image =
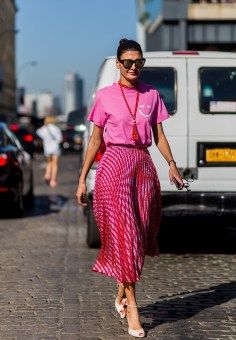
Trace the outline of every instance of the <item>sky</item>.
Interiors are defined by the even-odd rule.
[[[20,30],[16,37],[17,74],[18,86],[24,86],[27,93],[39,93],[45,90],[49,90],[55,94],[63,97],[63,83],[64,75],[68,72],[76,72],[84,79],[85,91],[85,104],[92,89],[100,65],[106,56],[115,54],[119,40],[124,37],[136,39],[136,15],[135,0],[54,0],[16,0],[18,11],[16,15],[16,28]],[[31,66],[30,62],[36,60],[38,65]]]

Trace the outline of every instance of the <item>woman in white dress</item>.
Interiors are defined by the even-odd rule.
[[[51,187],[55,187],[57,184],[58,162],[60,154],[60,144],[62,141],[62,134],[60,128],[55,125],[55,120],[56,122],[55,116],[50,115],[45,117],[44,121],[44,125],[36,131],[38,135],[43,141],[44,154],[47,159],[47,164],[45,173],[44,178],[46,182]]]

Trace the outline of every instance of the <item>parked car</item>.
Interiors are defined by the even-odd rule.
[[[36,133],[36,132],[29,128],[30,127],[22,126],[18,123],[14,123],[9,125],[10,130],[16,135],[23,147],[25,151],[26,151],[32,156],[33,156],[35,152],[41,152],[43,148],[42,145],[42,141]]]
[[[191,192],[177,191],[175,187],[170,185],[168,175],[168,167],[164,159],[157,151],[155,144],[149,148],[150,153],[157,168],[162,188],[162,197],[163,215],[180,216],[185,216],[190,213],[194,215],[223,216],[236,213],[236,135],[235,131],[236,121],[236,62],[235,53],[223,52],[169,51],[167,52],[145,52],[146,63],[141,73],[140,81],[151,84],[157,88],[171,116],[166,122],[164,128],[172,149],[175,159],[183,177],[191,183]],[[100,158],[102,158],[98,155],[87,177],[88,206],[87,211],[87,220],[88,230],[87,242],[90,247],[98,246],[99,238],[92,212],[92,201],[96,169]],[[97,90],[118,81],[119,73],[115,65],[116,57],[107,57],[103,63],[98,74],[97,81],[88,106],[89,111]],[[88,122],[84,137],[84,149],[86,150],[93,126],[92,122]]]
[[[79,110],[70,111],[68,114],[67,120],[67,124],[68,126],[72,126],[76,129],[75,130],[82,132],[80,133],[84,132],[85,127],[84,123],[84,119],[86,111],[84,107],[83,109]]]
[[[0,201],[7,204],[10,208],[12,213],[16,215],[20,215],[23,211],[24,207],[24,197],[33,197],[33,173],[31,156],[24,150],[16,136],[12,133],[5,123],[0,122]]]
[[[77,132],[73,127],[69,128],[68,128],[62,131],[63,137],[62,147],[63,151],[78,151],[82,150],[83,146],[83,141],[81,133]]]

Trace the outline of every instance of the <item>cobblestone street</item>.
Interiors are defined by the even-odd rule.
[[[0,222],[0,339],[102,339],[132,339],[127,333],[127,321],[118,317],[114,309],[116,286],[113,280],[91,271],[91,266],[97,254],[97,249],[88,249],[85,242],[86,234],[86,221],[82,211],[77,205],[74,197],[80,161],[77,155],[66,155],[62,157],[60,166],[59,187],[51,190],[43,183],[43,155],[37,155],[35,162],[35,207],[28,207],[23,218],[13,219],[2,213]],[[136,287],[142,322],[147,333],[147,338],[154,339],[198,340],[203,339],[236,340],[236,255],[228,253],[169,253],[163,252],[158,259],[147,258],[141,280]]]

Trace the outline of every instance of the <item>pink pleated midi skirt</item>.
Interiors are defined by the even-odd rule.
[[[114,278],[119,282],[124,283],[132,283],[137,282],[140,278],[144,262],[145,255],[154,256],[158,256],[157,236],[161,214],[161,201],[160,184],[158,179],[156,170],[148,150],[145,148],[140,148],[112,145],[107,148],[100,162],[97,170],[95,182],[93,206],[96,223],[99,229],[101,241],[101,248],[92,270]]]

